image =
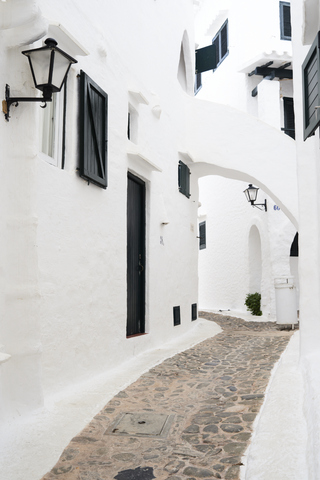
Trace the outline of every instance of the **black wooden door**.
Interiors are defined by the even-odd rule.
[[[127,336],[138,334],[145,333],[145,185],[143,181],[128,172],[127,216]]]

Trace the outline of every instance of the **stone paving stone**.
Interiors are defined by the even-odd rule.
[[[151,369],[123,391],[118,393],[70,443],[64,451],[55,467],[44,476],[42,480],[146,480],[153,478],[160,480],[189,480],[208,479],[239,480],[241,459],[250,441],[253,422],[262,405],[271,370],[285,348],[292,332],[278,330],[275,323],[249,322],[236,318],[208,313],[201,313],[202,317],[219,324],[224,332],[168,359]],[[125,434],[117,426],[125,414],[133,414],[142,427]],[[157,417],[170,416],[172,422],[167,430],[149,428],[142,423],[149,421],[151,413]]]

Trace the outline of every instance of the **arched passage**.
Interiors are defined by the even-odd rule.
[[[199,177],[206,175],[218,175],[252,183],[259,187],[272,198],[294,225],[298,227],[298,217],[296,159],[295,143],[293,139],[254,117],[228,106],[185,97],[186,115],[185,150],[192,159],[191,170]]]

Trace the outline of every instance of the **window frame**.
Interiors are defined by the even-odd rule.
[[[200,72],[195,74],[195,80],[194,93],[195,95],[201,90],[202,86],[202,73]]]
[[[218,38],[219,42],[219,50],[218,52],[216,47],[216,68],[212,71],[215,71],[218,67],[225,59],[228,56],[229,52],[229,34],[228,17],[217,33],[213,38],[212,40],[212,44],[216,44],[214,43]],[[221,53],[221,35],[224,28],[226,28],[227,49],[226,53],[222,56]]]
[[[281,1],[279,2],[280,18],[280,39],[283,40],[287,41],[291,41],[292,37],[291,24],[291,7],[290,2]],[[285,7],[289,7],[290,25],[290,37],[289,35],[285,35],[284,10]]]
[[[64,169],[65,135],[66,98],[66,85],[65,83],[59,95],[55,94],[52,97],[52,102],[47,103],[46,108],[42,109],[40,119],[40,156],[48,163],[59,168]]]

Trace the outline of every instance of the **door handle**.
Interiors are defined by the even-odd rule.
[[[141,263],[141,254],[139,254],[139,265],[138,263],[139,267],[139,275],[143,272],[144,268],[144,267]]]

